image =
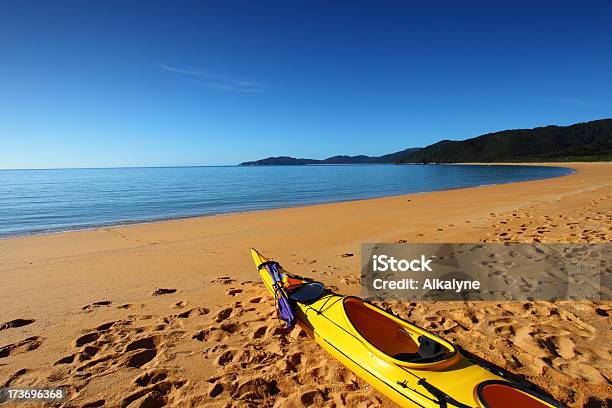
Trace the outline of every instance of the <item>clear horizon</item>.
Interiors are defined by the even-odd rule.
[[[120,2],[88,3],[65,1],[50,3],[3,3],[0,7],[0,51],[6,61],[0,66],[0,169],[210,166],[231,165],[276,155],[320,159],[337,155],[381,155],[413,147],[423,147],[443,139],[460,140],[500,130],[571,124],[612,117],[612,81],[608,78],[612,68],[612,2],[602,0],[585,4],[545,1],[534,4],[530,2],[415,5],[393,2],[368,4],[313,2],[288,4],[281,2],[216,4]]]
[[[158,165],[154,164],[150,165],[121,165],[111,166],[89,167],[40,167],[22,168],[18,167],[8,168],[0,168],[0,171],[7,170],[56,170],[103,169],[119,169],[142,168],[169,168],[192,167],[234,167],[239,166],[242,162],[238,163],[226,164],[176,164]],[[341,164],[343,163],[331,164],[321,163],[319,164],[309,164],[312,165],[330,166],[371,165],[387,165],[391,163],[353,163]],[[274,157],[287,156],[302,159],[324,159],[336,156],[347,155],[342,153],[338,153],[323,157],[301,157],[293,156],[290,154],[283,154]],[[245,160],[245,162],[252,161],[268,158],[273,156],[267,156]],[[488,133],[493,133],[498,131],[485,132]],[[361,154],[369,156],[366,152]],[[425,146],[418,146],[418,148],[427,147]],[[382,154],[392,153],[396,153],[394,152],[388,152]],[[612,119],[612,118],[601,118],[604,119]],[[558,125],[562,127],[567,125]],[[502,129],[506,131],[511,129]],[[480,136],[482,135],[476,135],[473,137]],[[548,124],[552,126],[556,124]],[[350,155],[354,157],[358,155]],[[533,164],[537,166],[537,162]],[[401,149],[397,151],[400,151],[405,149]]]

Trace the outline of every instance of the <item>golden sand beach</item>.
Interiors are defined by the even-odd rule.
[[[65,406],[157,407],[166,404],[172,406],[392,407],[392,403],[327,355],[297,327],[287,333],[275,316],[273,303],[261,285],[247,250],[252,246],[279,262],[289,271],[314,278],[343,293],[359,294],[359,250],[362,242],[610,242],[612,235],[612,163],[563,163],[578,172],[561,178],[257,212],[196,218],[0,240],[0,386],[64,386],[70,394]],[[526,377],[568,406],[610,406],[612,399],[611,306],[609,302],[563,302],[424,302],[414,303],[388,302],[384,305],[400,316],[445,337],[485,359]]]

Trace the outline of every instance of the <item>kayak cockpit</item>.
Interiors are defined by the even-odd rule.
[[[384,358],[400,365],[417,365],[423,368],[427,366],[436,366],[452,357],[457,352],[452,344],[402,320],[356,297],[345,297],[343,301],[344,310],[347,318],[358,335],[363,338],[370,349]]]
[[[556,406],[551,403],[546,401],[529,389],[525,388],[507,381],[493,380],[489,380],[478,385],[476,393],[481,406],[485,408],[510,408],[514,407],[529,408],[547,408]]]

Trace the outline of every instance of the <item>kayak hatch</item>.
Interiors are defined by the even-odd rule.
[[[484,382],[479,385],[477,389],[477,396],[483,408],[513,408],[517,407],[526,408],[544,408],[550,406],[538,399],[528,390],[509,383],[505,381],[497,381],[493,380]]]

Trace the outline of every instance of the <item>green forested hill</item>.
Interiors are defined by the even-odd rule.
[[[603,119],[564,127],[558,126],[549,126],[531,129],[509,130],[487,134],[462,141],[456,141],[444,140],[399,158],[398,163],[445,163],[468,162],[500,162],[543,161],[591,161],[612,160],[612,119]]]
[[[334,156],[323,160],[311,159],[299,159],[283,156],[242,163],[241,165],[294,165],[317,164],[357,164],[380,163],[455,163],[478,162],[595,161],[612,160],[612,119],[604,119],[567,126],[549,126],[530,129],[507,130],[483,135],[461,141],[444,140],[423,148],[411,148],[382,156]]]

